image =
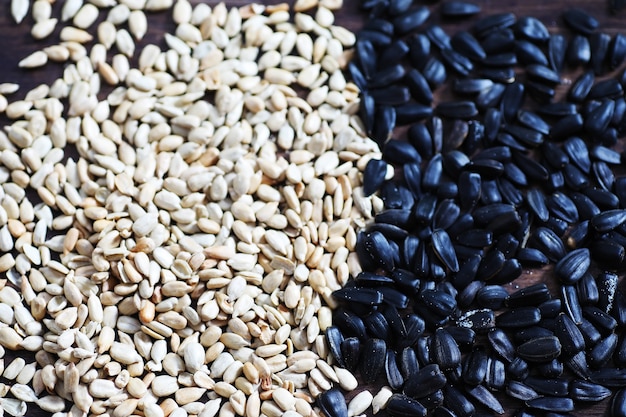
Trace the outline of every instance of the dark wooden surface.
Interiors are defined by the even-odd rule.
[[[0,30],[2,34],[0,42],[0,82],[15,82],[21,85],[20,92],[10,97],[11,100],[23,97],[28,90],[42,83],[51,83],[62,74],[63,65],[53,63],[39,69],[23,70],[17,67],[18,61],[32,52],[57,42],[61,24],[48,39],[40,41],[33,40],[29,32],[33,22],[29,15],[21,25],[17,25],[11,20],[8,0],[0,0]],[[612,35],[619,32],[625,32],[626,11],[615,15],[609,14],[608,0],[473,0],[482,7],[481,17],[490,13],[513,12],[518,16],[532,15],[540,19],[551,32],[565,31],[560,16],[565,7],[579,7],[594,15],[601,24],[601,30]],[[149,31],[143,41],[139,43],[138,48],[148,43],[154,43],[164,46],[163,33],[174,28],[169,12],[149,14]],[[336,23],[356,31],[361,26],[365,15],[358,9],[359,0],[344,0],[344,7],[336,13]],[[440,23],[449,34],[469,27],[477,18],[465,20],[441,20],[437,2],[427,2],[432,11],[428,24]],[[526,271],[523,276],[511,285],[511,289],[519,288],[538,281],[550,281],[550,268],[542,270]],[[608,401],[596,405],[577,409],[574,413],[579,416],[604,416]],[[558,92],[562,94],[568,87],[576,73],[566,73]],[[63,1],[58,1],[53,4],[53,14],[58,18]],[[34,417],[48,415],[30,406],[28,415]],[[509,414],[521,404],[507,401],[505,405]],[[227,6],[239,6],[247,3],[245,0],[226,1]],[[368,388],[375,394],[378,386],[359,387],[359,389]],[[4,127],[7,122],[6,118],[0,117],[0,127]],[[439,90],[436,94],[435,100],[443,94]],[[268,3],[277,3],[280,1],[272,0]],[[95,25],[90,30],[95,33]]]

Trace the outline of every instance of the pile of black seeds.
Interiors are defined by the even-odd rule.
[[[626,132],[625,75],[614,74],[626,57],[626,36],[601,33],[597,20],[578,8],[565,11],[562,17],[571,34],[551,34],[539,20],[507,13],[478,18],[471,30],[448,35],[441,27],[427,23],[431,10],[410,0],[362,0],[369,19],[357,36],[355,60],[349,64],[349,74],[362,91],[361,116],[369,134],[382,146],[383,160],[370,160],[364,174],[365,194],[379,192],[385,208],[358,237],[357,250],[363,272],[333,295],[344,302],[325,333],[333,356],[339,365],[356,372],[368,384],[384,380],[395,392],[385,412],[393,416],[469,417],[480,414],[503,414],[500,392],[520,401],[520,416],[559,416],[616,394],[610,410],[614,417],[626,415],[626,339],[621,330],[626,324],[626,296],[619,287],[617,274],[626,270],[626,177],[616,173],[623,157],[611,148]],[[510,283],[526,270],[548,265],[554,284],[540,283],[509,293]],[[342,394],[334,389],[320,396],[318,403],[328,416],[348,416]],[[481,12],[476,5],[450,1],[435,7],[446,17],[460,18]],[[553,100],[564,68],[574,69],[585,68],[562,101]],[[434,104],[432,91],[447,82],[456,100]],[[407,140],[396,139],[397,126],[408,126]],[[394,179],[385,180],[388,163],[396,169]]]

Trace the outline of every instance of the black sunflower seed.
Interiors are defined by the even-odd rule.
[[[452,48],[466,57],[475,61],[480,61],[486,57],[486,53],[480,43],[475,39],[473,35],[466,31],[461,31],[453,35],[450,41]]]
[[[528,386],[535,390],[537,393],[549,396],[567,396],[569,392],[569,380],[565,378],[543,378],[539,376],[528,376],[523,382]]]
[[[568,97],[571,101],[578,102],[583,102],[589,93],[594,83],[595,77],[593,71],[586,71],[577,78],[570,88],[568,93]]]
[[[515,23],[516,19],[515,15],[512,13],[504,13],[500,14],[496,14],[485,17],[478,21],[474,26],[474,31],[478,37],[483,37],[489,33],[496,30],[506,28],[511,26]]]
[[[609,46],[611,39],[610,35],[603,33],[593,33],[590,37],[590,44],[592,53],[591,56],[591,66],[595,74],[600,75],[604,73],[608,54]]]
[[[419,417],[425,417],[428,410],[418,401],[406,395],[398,394],[393,394],[389,400],[386,407],[387,412],[394,416],[403,417],[410,417],[414,416]]]
[[[555,265],[554,272],[561,281],[567,284],[573,284],[580,280],[587,271],[591,263],[590,251],[586,248],[580,248],[582,249],[577,249],[569,253],[558,261],[560,262]]]
[[[324,413],[325,415],[335,417],[347,417],[348,415],[347,403],[343,395],[339,389],[335,388],[330,389],[321,393],[317,399],[317,404]]]
[[[373,383],[384,369],[386,360],[386,353],[387,349],[385,341],[380,339],[367,339],[364,343],[361,350],[360,371],[363,378],[366,383]]]
[[[585,341],[582,334],[574,322],[568,315],[561,314],[557,317],[556,324],[554,331],[555,335],[559,338],[562,348],[562,350],[565,355],[572,356],[581,351],[585,348]]]
[[[519,400],[526,401],[534,399],[540,396],[537,392],[522,382],[512,380],[507,383],[506,389],[506,393],[510,396]]]
[[[618,339],[617,335],[614,333],[610,333],[607,337],[603,338],[589,351],[588,356],[588,361],[589,365],[593,368],[599,368],[605,365],[612,357],[614,352],[617,347]]]
[[[569,412],[574,410],[574,404],[572,398],[562,397],[541,397],[526,401],[526,405],[531,408],[543,411],[549,412],[564,413]]]
[[[591,57],[591,48],[589,43],[588,38],[582,35],[575,35],[570,41],[566,53],[566,60],[569,66],[574,67],[581,65],[586,65],[590,61]]]
[[[341,353],[345,364],[347,369],[353,372],[357,369],[360,360],[361,348],[361,343],[359,339],[355,337],[347,337],[341,344]]]
[[[616,417],[622,417],[626,416],[626,388],[623,388],[616,392],[616,393],[611,401],[610,410],[611,416]]]
[[[492,411],[498,414],[504,414],[504,409],[501,404],[498,400],[487,388],[482,385],[477,385],[466,390],[469,395],[477,401]]]
[[[592,402],[598,402],[612,395],[611,390],[601,385],[588,381],[576,379],[571,382],[570,387],[570,395],[575,401]]]
[[[552,68],[558,73],[562,71],[565,59],[565,55],[567,48],[567,41],[565,37],[561,34],[552,34],[549,40],[548,49],[548,56],[549,62]]]
[[[465,382],[471,386],[475,386],[483,382],[487,372],[487,355],[483,349],[476,348],[464,358],[462,377]]]
[[[626,36],[617,33],[610,43],[608,52],[609,64],[610,68],[615,69],[619,67],[623,62],[626,57]]]
[[[558,357],[561,353],[561,345],[558,338],[555,336],[550,336],[546,337],[542,337],[531,340],[517,347],[517,352],[520,357],[530,362],[547,362]]]
[[[538,64],[544,66],[548,66],[548,60],[541,49],[533,43],[525,40],[519,40],[515,42],[515,54],[518,62],[522,65],[527,66],[525,65]]]
[[[515,355],[515,349],[512,343],[504,331],[498,328],[489,331],[487,334],[490,345],[498,355],[499,355],[508,362],[514,361]]]
[[[473,3],[460,1],[448,1],[441,4],[440,9],[443,16],[456,18],[459,17],[465,17],[473,15],[479,13],[481,10],[480,6]]]
[[[474,406],[461,391],[452,385],[447,385],[444,389],[445,398],[444,399],[444,403],[448,409],[459,417],[470,417],[474,414],[475,410]]]
[[[508,310],[499,315],[496,319],[496,324],[502,328],[520,328],[527,327],[540,323],[541,317],[539,309],[535,307],[520,307],[518,308]]]
[[[589,36],[599,26],[599,22],[593,17],[581,9],[577,8],[570,8],[563,13],[563,18],[566,24],[573,30],[584,35]]]
[[[405,12],[396,17],[392,20],[396,33],[401,34],[406,34],[416,29],[420,26],[427,20],[430,15],[429,9],[425,6],[421,6]]]
[[[550,37],[548,30],[542,22],[535,18],[530,16],[525,16],[518,19],[514,26],[514,30],[518,35],[535,42],[542,43],[548,41]]]
[[[403,388],[404,394],[412,398],[416,398],[425,397],[444,387],[447,381],[445,376],[437,364],[429,364],[420,369],[419,371],[408,378],[407,379]]]

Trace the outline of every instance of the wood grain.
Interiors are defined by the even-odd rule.
[[[2,39],[0,43],[0,82],[15,82],[21,84],[21,90],[10,99],[21,98],[29,90],[43,83],[49,84],[62,75],[63,66],[59,64],[49,64],[43,68],[32,70],[22,70],[17,67],[18,61],[32,52],[52,44],[53,40],[58,38],[61,24],[47,40],[34,41],[28,32],[33,23],[29,15],[19,27],[10,19],[9,0],[2,0],[0,4],[0,28],[2,28]],[[551,32],[565,31],[559,14],[567,7],[579,7],[594,15],[600,21],[602,30],[612,35],[623,31],[626,13],[611,15],[608,10],[608,0],[473,0],[482,7],[481,17],[490,13],[513,12],[518,16],[532,15],[543,21]],[[175,29],[169,13],[151,13],[149,17],[149,32],[137,48],[152,42],[165,48],[163,33]],[[344,0],[344,7],[336,13],[336,23],[357,31],[363,25],[364,15],[359,9],[359,0]],[[438,3],[427,3],[432,10],[432,15],[428,24],[439,23],[450,34],[462,29],[467,29],[477,18],[460,21],[441,20],[438,11]],[[536,282],[545,281],[553,286],[549,267],[542,270],[525,271],[524,275],[510,286],[511,290]],[[586,407],[579,407],[574,414],[581,416],[600,416],[605,414],[607,401],[597,405]],[[564,93],[577,73],[565,73],[563,85],[559,87],[559,94]],[[520,403],[503,399],[508,415],[520,407]],[[48,414],[30,405],[28,415],[34,417],[47,416]],[[63,1],[53,1],[53,14],[59,16]],[[227,1],[227,6],[238,6],[248,3],[244,0]],[[448,95],[445,89],[435,93],[435,101]],[[375,394],[379,385],[360,387],[359,391],[364,388],[370,389]],[[5,117],[0,117],[0,124],[3,128],[8,122]],[[16,355],[12,352],[8,352],[6,360]],[[272,0],[266,3],[279,3],[279,0]],[[619,148],[623,148],[622,140]],[[23,355],[23,351],[16,354]]]

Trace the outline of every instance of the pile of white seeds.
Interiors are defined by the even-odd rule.
[[[381,156],[376,144],[367,138],[357,115],[359,90],[341,72],[350,57],[355,35],[335,24],[332,9],[342,5],[334,0],[298,2],[294,17],[287,5],[263,6],[254,4],[229,10],[224,4],[192,6],[187,0],[67,0],[59,17],[53,18],[50,0],[11,0],[11,12],[18,23],[31,11],[35,22],[31,33],[36,39],[48,38],[59,21],[64,23],[59,42],[20,60],[20,67],[40,67],[50,60],[67,62],[60,79],[27,92],[23,100],[6,101],[18,87],[8,83],[0,84],[0,108],[11,122],[0,134],[0,356],[0,375],[11,383],[0,385],[0,408],[10,416],[23,416],[32,402],[56,417],[107,416],[302,416],[318,415],[313,399],[335,384],[352,391],[358,384],[351,372],[333,365],[322,331],[332,323],[333,293],[360,269],[354,251],[357,230],[383,206],[378,197],[363,198],[360,174],[369,160]],[[176,32],[164,35],[165,48],[150,44],[137,51],[134,43],[146,33],[148,20],[143,10],[172,9]],[[371,394],[357,396],[350,412],[358,414],[371,405]],[[20,351],[35,352],[32,364]],[[297,11],[316,6],[312,14]]]

